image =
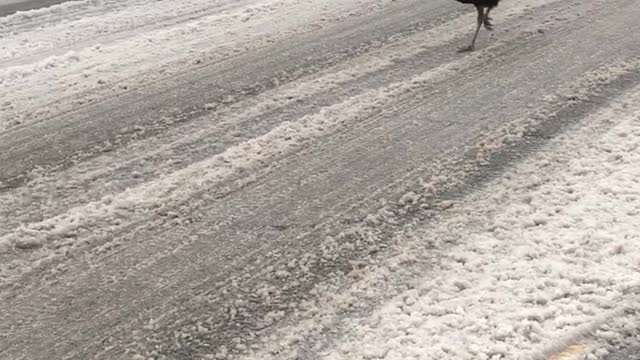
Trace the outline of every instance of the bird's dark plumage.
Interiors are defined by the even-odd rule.
[[[468,4],[472,4],[476,6],[485,7],[496,7],[498,4],[500,0],[456,0],[459,2]]]
[[[475,43],[480,29],[483,24],[487,30],[492,30],[493,28],[489,14],[493,8],[497,6],[500,0],[456,0],[456,1],[467,4],[472,4],[476,7],[478,14],[478,21],[476,31],[473,38],[471,45],[465,48],[461,49],[461,51],[473,51],[475,47]]]

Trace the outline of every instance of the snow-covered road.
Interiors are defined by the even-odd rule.
[[[541,353],[550,358],[568,346],[604,359],[630,358],[639,344],[627,324],[635,321],[638,269],[638,115],[640,70],[640,8],[635,0],[507,0],[495,12],[496,31],[482,35],[477,53],[459,54],[455,50],[468,43],[476,12],[451,0],[78,0],[35,9],[25,1],[15,3],[30,11],[0,14],[0,359],[203,359],[214,358],[385,359],[517,359]],[[605,335],[584,330],[609,328]],[[617,350],[605,356],[607,343]]]

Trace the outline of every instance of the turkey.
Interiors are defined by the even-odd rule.
[[[491,18],[489,16],[491,10],[497,6],[500,0],[456,0],[456,1],[467,4],[472,4],[476,7],[478,14],[477,26],[471,45],[460,50],[460,52],[473,51],[475,48],[475,43],[481,27],[484,25],[487,30],[492,30],[493,26],[491,22]]]

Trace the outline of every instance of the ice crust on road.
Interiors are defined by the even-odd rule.
[[[335,331],[341,335],[329,341],[331,350],[316,349],[321,359],[574,359],[601,359],[611,351],[640,339],[637,321],[640,317],[640,130],[640,87],[584,120],[585,127],[567,132],[540,151],[459,204],[435,224],[412,226],[398,243],[399,255],[376,267],[352,288],[333,296],[326,303],[338,307],[359,302],[358,297],[377,290],[371,288],[381,277],[391,282],[399,268],[434,256],[438,258],[436,268],[425,268],[421,276],[395,284],[396,288],[409,287],[367,316],[341,319]],[[300,326],[282,330],[282,338],[272,338],[267,345],[268,351],[252,358],[293,358],[298,351],[284,350],[318,331],[312,329],[332,326],[324,317],[331,305],[313,309],[311,319]]]

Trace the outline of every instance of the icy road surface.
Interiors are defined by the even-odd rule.
[[[455,51],[469,43],[476,11],[451,0],[79,0],[33,9],[34,1],[4,2],[0,17],[0,359],[208,359],[212,358],[443,359],[557,358],[568,351],[613,360],[637,355],[636,325],[638,182],[637,163],[640,66],[640,8],[635,0],[507,0],[494,12],[496,31],[482,34],[475,53],[459,54]],[[553,195],[562,184],[578,196],[594,189],[613,195],[570,208],[567,198]],[[585,220],[566,233],[544,205],[557,200],[562,221]],[[624,209],[614,221],[621,229],[600,224],[615,209]],[[574,142],[561,140],[563,134],[576,134]],[[563,184],[563,172],[576,168]]]
[[[23,11],[22,12],[40,8],[57,4],[65,2],[67,0],[0,0],[0,16],[12,15],[18,12]]]

